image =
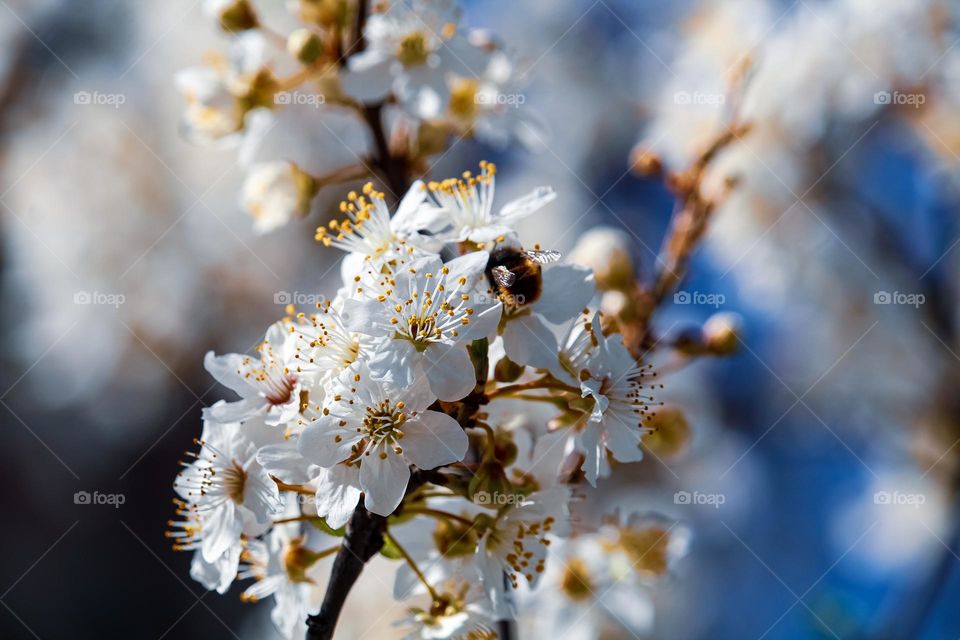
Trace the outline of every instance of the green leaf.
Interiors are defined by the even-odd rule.
[[[400,560],[404,558],[402,554],[389,537],[384,537],[384,543],[380,550],[380,554],[389,559],[394,560]]]
[[[318,516],[310,519],[311,524],[325,533],[332,536],[339,537],[343,537],[345,534],[345,525],[337,529],[334,529],[327,524],[324,518]]]

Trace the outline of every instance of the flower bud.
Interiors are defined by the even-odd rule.
[[[648,148],[638,145],[631,153],[631,166],[634,172],[641,176],[655,176],[660,174],[663,168],[661,160],[657,154]]]
[[[432,536],[437,549],[443,557],[448,558],[470,556],[475,553],[478,540],[478,535],[476,530],[461,522],[450,520],[438,520]]]
[[[738,349],[740,331],[742,322],[740,316],[734,313],[725,312],[712,315],[703,326],[703,339],[709,351],[715,355],[728,355],[733,353]]]
[[[309,568],[319,560],[319,554],[303,546],[303,538],[297,538],[292,540],[283,555],[283,562],[286,573],[291,582],[312,582],[306,573]]]
[[[626,290],[634,285],[635,279],[634,264],[630,250],[631,240],[626,234],[616,228],[603,226],[592,229],[580,237],[570,256],[571,261],[591,268],[595,275],[597,287],[602,290]]]
[[[300,0],[300,17],[304,22],[313,23],[324,27],[347,26],[349,13],[348,1],[344,0]]]
[[[305,65],[309,65],[313,63],[319,58],[323,51],[323,43],[317,34],[308,29],[302,28],[292,32],[288,38],[287,43],[287,48],[289,53],[300,62]]]
[[[689,443],[691,433],[690,426],[683,412],[677,407],[664,406],[656,409],[645,426],[652,427],[654,431],[642,436],[642,441],[646,448],[659,457],[673,458],[683,452]]]
[[[211,0],[207,6],[208,12],[216,17],[222,30],[229,33],[234,33],[257,28],[259,24],[256,13],[248,0]]]
[[[513,362],[506,355],[499,360],[495,366],[494,374],[497,381],[506,383],[516,381],[524,371],[526,367]]]
[[[419,156],[428,156],[437,154],[445,149],[449,133],[449,130],[445,124],[427,121],[423,121],[420,125],[417,132],[416,147]]]
[[[475,504],[494,507],[501,506],[507,502],[508,497],[515,493],[514,488],[507,477],[503,467],[499,462],[485,462],[480,465],[470,482],[468,490],[469,497]]]

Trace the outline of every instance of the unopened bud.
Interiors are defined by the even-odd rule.
[[[442,151],[446,148],[447,141],[449,134],[449,130],[447,126],[441,123],[436,123],[428,121],[423,121],[418,128],[417,135],[416,144],[418,155],[423,156],[433,155]]]
[[[248,0],[214,0],[208,3],[208,11],[216,17],[222,30],[229,33],[234,33],[257,28],[259,23],[256,13]]]
[[[613,227],[597,227],[582,235],[570,255],[570,261],[589,267],[594,271],[597,287],[602,290],[625,290],[633,287],[635,280],[634,263],[630,252],[631,240],[627,234]]]
[[[639,145],[633,149],[631,156],[631,166],[634,172],[642,176],[655,176],[660,174],[663,168],[662,162],[658,155],[648,148]]]
[[[524,371],[526,367],[513,362],[506,355],[499,360],[495,366],[494,374],[497,381],[506,383],[516,381]]]
[[[734,313],[724,312],[715,314],[709,318],[703,327],[703,339],[709,351],[715,355],[728,355],[733,353],[738,349],[740,331],[742,322],[740,316]]]
[[[347,26],[349,14],[349,8],[346,0],[300,0],[300,17],[305,22],[317,24],[324,27],[341,26]]]
[[[443,519],[438,521],[433,534],[434,542],[442,557],[449,558],[471,556],[476,552],[476,548],[478,535],[475,529],[457,521]]]
[[[480,465],[470,482],[468,493],[471,500],[476,504],[488,506],[500,506],[501,496],[509,496],[514,494],[514,488],[507,477],[503,467],[499,462],[485,462]]]
[[[289,35],[287,42],[287,48],[289,53],[300,62],[305,65],[309,65],[316,61],[320,56],[323,50],[323,44],[319,36],[309,29],[302,28],[296,30]]]

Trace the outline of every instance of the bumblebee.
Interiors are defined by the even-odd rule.
[[[497,248],[491,253],[486,269],[486,275],[492,287],[507,306],[519,307],[532,303],[538,299],[542,291],[541,266],[555,262],[561,258],[560,252],[548,250],[526,250],[516,247],[502,246]]]

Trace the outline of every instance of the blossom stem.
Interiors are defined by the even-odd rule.
[[[407,513],[412,513],[430,516],[441,519],[452,520],[471,527],[474,525],[474,521],[465,517],[441,510],[425,507],[411,507],[403,510]]]
[[[308,495],[315,495],[316,491],[308,487],[302,485],[290,484],[284,482],[275,477],[271,476],[271,477],[277,485],[279,490],[284,491],[290,491],[301,494]]]
[[[544,389],[553,389],[579,394],[580,390],[561,382],[544,379],[525,383],[520,383],[509,385],[495,389],[487,394],[489,399],[531,390]]]
[[[413,559],[403,546],[399,544],[397,540],[388,531],[384,531],[384,537],[394,546],[414,572],[430,594],[431,598],[435,602],[439,600],[438,594],[428,581]]]

